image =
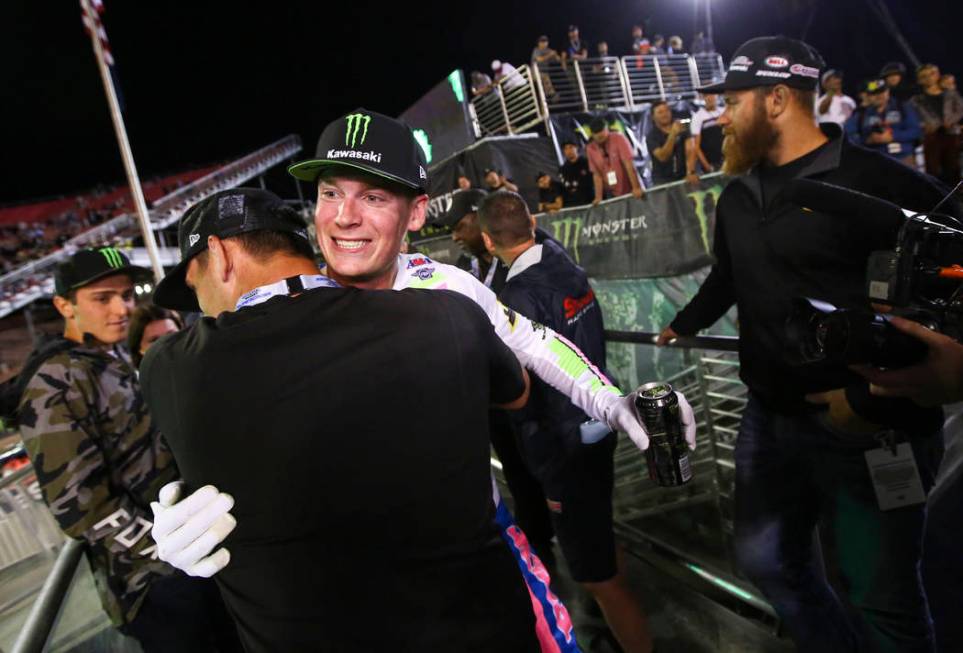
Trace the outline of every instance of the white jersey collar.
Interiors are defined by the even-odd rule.
[[[514,260],[509,270],[506,278],[506,282],[533,266],[539,263],[542,259],[543,247],[541,244],[537,244],[527,250]]]

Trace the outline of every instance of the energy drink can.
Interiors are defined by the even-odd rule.
[[[677,395],[669,383],[655,382],[640,386],[636,392],[635,402],[642,423],[649,436],[649,446],[645,452],[650,478],[665,487],[681,486],[690,481],[692,476],[689,458],[689,449],[685,439]]]

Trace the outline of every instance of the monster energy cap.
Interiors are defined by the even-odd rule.
[[[100,279],[119,274],[125,274],[134,278],[148,274],[148,269],[132,265],[129,259],[124,253],[113,247],[104,247],[96,249],[84,249],[76,252],[67,260],[59,265],[54,273],[55,283],[55,291],[57,295],[64,296],[71,291],[80,288]]]
[[[191,259],[207,249],[209,236],[227,238],[259,230],[289,232],[309,243],[305,222],[296,210],[286,205],[280,197],[266,190],[250,188],[236,188],[216,193],[190,207],[181,218],[178,227],[178,244],[181,255],[181,262],[171,270],[157,286],[153,298],[155,304],[172,310],[200,311],[195,294],[187,285],[185,279],[188,265]]]
[[[424,151],[407,125],[399,120],[375,112],[360,108],[326,125],[317,145],[315,158],[294,164],[288,168],[288,172],[298,179],[315,183],[320,175],[327,167],[340,166],[361,170],[420,191],[428,191],[427,163]]]

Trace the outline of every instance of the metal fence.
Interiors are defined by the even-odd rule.
[[[533,71],[532,67],[523,64],[514,72],[496,81],[489,90],[473,98],[470,105],[473,119],[479,136],[513,135],[527,130],[545,119],[544,105],[541,100],[539,87],[542,81]]]
[[[674,54],[672,55],[645,55],[622,57],[621,62],[629,89],[631,106],[635,106],[657,100],[673,100],[694,98],[699,87],[723,79],[725,72],[721,56],[717,54],[704,54],[696,55]]]

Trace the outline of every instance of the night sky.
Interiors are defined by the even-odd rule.
[[[519,65],[528,61],[536,36],[547,32],[554,48],[562,48],[568,23],[577,23],[587,41],[608,40],[613,55],[627,52],[632,23],[643,22],[647,34],[681,35],[688,46],[695,28],[694,0],[509,2],[377,3],[365,0],[301,2],[156,2],[105,0],[104,20],[117,62],[132,147],[142,178],[238,156],[292,132],[300,134],[310,152],[323,124],[359,105],[396,116],[455,68],[486,70],[494,57]],[[0,203],[78,192],[100,182],[117,183],[124,177],[91,45],[81,26],[79,3],[69,1],[5,0],[0,30],[3,143]],[[821,51],[830,65],[847,71],[846,89],[852,93],[858,79],[874,74],[887,59],[906,59],[864,0],[712,0],[716,45],[726,58],[745,38],[777,32],[799,37],[808,26],[807,39]],[[922,60],[933,60],[949,71],[963,74],[963,3],[958,0],[886,0],[908,41]]]

